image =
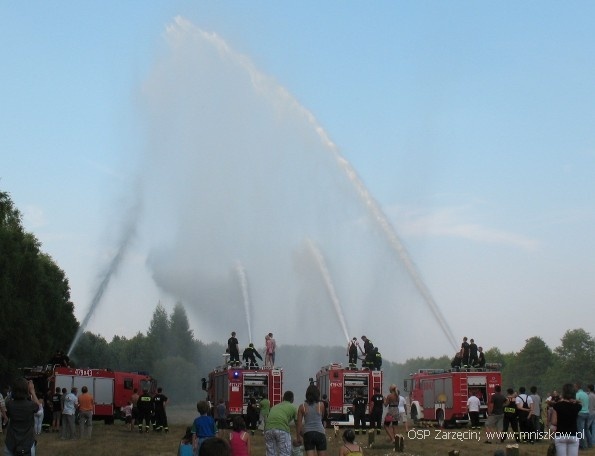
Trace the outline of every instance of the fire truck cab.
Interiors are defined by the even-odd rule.
[[[329,405],[328,414],[332,424],[345,424],[352,423],[350,416],[352,413],[353,401],[359,392],[369,404],[374,393],[374,388],[378,387],[382,393],[383,372],[379,371],[364,369],[361,370],[344,368],[340,363],[334,363],[323,367],[316,373],[316,384],[320,390],[321,396],[326,394],[328,399]],[[366,420],[369,421],[369,408],[366,409]]]
[[[226,403],[229,421],[238,415],[245,415],[250,398],[254,398],[258,404],[266,394],[272,406],[282,402],[283,372],[281,368],[269,368],[251,369],[243,367],[234,367],[225,365],[217,368],[208,374],[208,379],[202,378],[202,388],[206,391],[211,405],[216,406],[221,399]]]
[[[452,425],[458,426],[465,425],[470,421],[467,412],[467,399],[474,394],[478,395],[481,402],[480,421],[485,421],[487,414],[488,402],[495,389],[495,385],[501,385],[501,379],[500,364],[480,369],[471,368],[460,370],[428,369],[421,369],[404,381],[404,391],[408,393],[411,417],[414,421],[425,420],[435,421],[441,427]]]
[[[104,419],[106,423],[113,423],[115,417],[119,417],[121,408],[131,399],[134,389],[141,392],[145,389],[153,395],[156,391],[156,382],[148,373],[134,372],[116,372],[109,369],[75,368],[50,365],[23,369],[25,378],[32,380],[41,397],[48,398],[53,394],[56,388],[65,388],[69,393],[73,387],[78,387],[79,394],[84,385],[93,396],[95,404],[93,414],[93,419]]]

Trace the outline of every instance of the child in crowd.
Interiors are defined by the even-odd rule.
[[[38,408],[34,416],[34,431],[36,435],[41,435],[43,429],[44,411],[44,402],[41,398],[38,402]],[[39,393],[38,396],[39,398]]]
[[[199,401],[197,404],[197,411],[199,412],[199,416],[194,420],[192,428],[192,438],[195,455],[198,455],[200,447],[203,441],[216,435],[217,431],[216,425],[213,417],[208,415],[209,407],[208,403],[205,401]]]
[[[361,446],[355,443],[355,432],[351,429],[346,429],[343,434],[343,445],[344,446],[340,447],[339,456],[363,456],[363,452]]]
[[[246,425],[244,419],[240,416],[236,416],[233,420],[232,427],[233,430],[230,434],[229,438],[232,456],[251,456],[251,439],[250,435],[246,430]]]
[[[125,423],[127,424],[129,431],[133,431],[132,414],[132,402],[128,401],[126,405],[121,408],[121,411],[124,417]]]
[[[182,438],[180,442],[178,452],[178,456],[194,456],[192,441],[193,441],[192,431],[192,427],[187,427],[185,435]]]

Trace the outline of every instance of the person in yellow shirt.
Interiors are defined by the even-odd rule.
[[[80,433],[80,437],[83,438],[86,434],[90,439],[92,432],[92,420],[94,408],[94,400],[92,395],[88,391],[87,386],[83,386],[81,390],[82,392],[78,398],[79,405]]]

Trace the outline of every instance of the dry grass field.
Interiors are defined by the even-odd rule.
[[[180,438],[184,433],[186,421],[180,423],[180,416],[171,417],[170,433],[166,434],[153,433],[143,434],[128,431],[123,422],[117,422],[113,425],[106,425],[101,422],[94,423],[92,439],[68,441],[60,440],[57,434],[42,434],[38,440],[38,456],[176,456]],[[497,449],[506,449],[506,444],[485,444],[481,441],[466,439],[458,440],[454,438],[438,439],[433,429],[430,435],[418,438],[406,437],[404,455],[414,456],[447,455],[452,450],[459,450],[461,455],[493,455]],[[365,456],[395,454],[394,450],[385,440],[385,435],[377,436],[376,443],[373,448],[368,448],[367,436],[359,436],[359,441],[364,449]],[[532,445],[520,445],[519,456],[541,456],[546,454],[547,443],[543,442]],[[341,443],[340,432],[336,437],[333,430],[327,430],[329,445],[328,456],[337,456]],[[252,456],[265,455],[264,440],[260,431],[253,437]],[[580,453],[586,455],[591,454],[595,455],[595,449]],[[483,431],[481,435],[483,441]]]

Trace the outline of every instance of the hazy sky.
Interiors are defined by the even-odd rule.
[[[540,335],[553,349],[566,330],[581,327],[591,332],[595,279],[593,228],[595,221],[595,42],[592,31],[594,2],[477,2],[473,1],[347,2],[220,2],[156,1],[0,2],[0,38],[3,50],[0,77],[0,190],[9,192],[24,216],[25,229],[34,233],[69,278],[77,319],[83,320],[105,271],[117,250],[133,205],[140,200],[141,216],[122,263],[86,328],[108,338],[145,331],[158,300],[170,311],[176,301],[193,302],[189,315],[197,338],[224,341],[235,327],[248,343],[241,302],[229,310],[235,317],[210,319],[216,309],[246,298],[229,288],[242,268],[248,277],[254,341],[262,345],[266,331],[275,331],[278,342],[345,343],[331,288],[314,286],[310,275],[330,279],[352,335],[371,334],[387,357],[402,362],[406,357],[452,354],[451,343],[421,299],[378,229],[366,218],[366,206],[337,162],[344,156],[392,224],[456,339],[473,336],[482,347],[517,352],[529,337]],[[308,246],[314,245],[326,254],[326,277]],[[281,305],[279,295],[285,291],[292,298]],[[297,339],[285,325],[299,328]]]

